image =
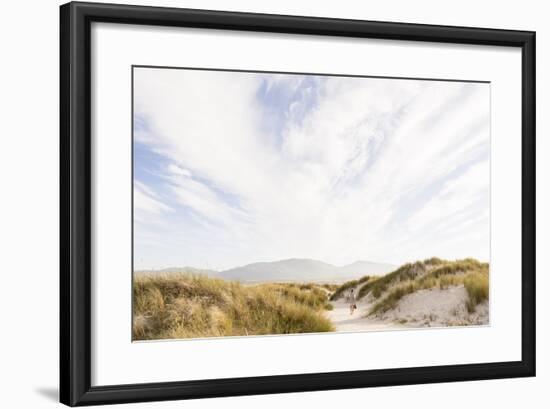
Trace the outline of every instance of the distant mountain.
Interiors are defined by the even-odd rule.
[[[201,274],[207,275],[215,278],[218,274],[218,272],[214,270],[196,268],[194,267],[186,266],[184,267],[170,267],[162,269],[154,270],[136,270],[135,272],[139,274],[152,274],[175,273],[180,273]]]
[[[188,266],[182,267],[171,267],[155,270],[135,270],[137,274],[189,273],[194,274],[203,274],[211,277],[246,282],[264,282],[268,281],[295,282],[340,282],[358,278],[367,275],[382,275],[394,270],[398,267],[391,264],[366,261],[359,261],[343,266],[337,266],[314,259],[298,259],[297,258],[270,262],[258,262],[234,268],[219,272],[214,270],[197,268]]]
[[[365,261],[359,261],[341,267],[320,261],[311,259],[289,259],[271,262],[260,262],[234,268],[220,272],[218,277],[228,280],[235,280],[248,282],[277,281],[292,281],[309,282],[332,281],[340,281],[352,279],[367,275],[380,275],[393,271],[397,267],[390,264]]]

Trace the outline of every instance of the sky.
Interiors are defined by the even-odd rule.
[[[490,212],[490,84],[461,82],[259,73],[136,67],[134,71],[134,269],[153,269],[188,266],[222,270],[255,262],[308,257],[341,266],[361,259],[399,264],[435,256],[448,259],[472,257],[489,262]]]

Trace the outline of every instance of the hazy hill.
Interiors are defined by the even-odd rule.
[[[288,259],[271,262],[260,262],[234,268],[220,272],[219,277],[229,280],[248,281],[291,281],[308,282],[331,281],[340,281],[355,278],[366,275],[378,275],[387,273],[395,269],[396,266],[389,264],[366,261],[358,261],[348,265],[342,266],[337,266],[317,260],[309,259]]]
[[[135,272],[138,274],[145,274],[149,275],[153,274],[174,273],[202,274],[214,277],[218,276],[218,272],[214,270],[196,268],[194,267],[187,266],[183,267],[170,267],[161,269],[153,270],[136,270]]]

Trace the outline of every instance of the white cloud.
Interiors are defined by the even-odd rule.
[[[147,213],[152,214],[160,214],[164,212],[172,212],[173,209],[159,200],[159,196],[150,188],[144,184],[138,181],[134,181],[134,209],[136,214],[141,221],[143,219],[142,215]]]
[[[442,82],[329,77],[320,80],[298,92],[303,83],[299,76],[172,70],[135,69],[135,112],[150,125],[149,137],[140,141],[164,156],[167,162],[163,179],[169,184],[171,196],[156,197],[139,186],[140,205],[147,211],[151,224],[159,223],[159,215],[174,210],[164,222],[170,226],[170,236],[165,238],[164,250],[147,256],[160,266],[181,261],[178,257],[185,258],[187,264],[223,268],[260,260],[272,260],[290,257],[310,257],[341,264],[361,259],[400,262],[434,255],[451,258],[470,256],[488,260],[489,150],[489,85]],[[282,87],[299,95],[287,104],[280,135],[275,137],[262,122],[264,111],[257,94],[264,78],[266,93]]]

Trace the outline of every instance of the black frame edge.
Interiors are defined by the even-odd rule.
[[[69,212],[69,157],[70,113],[69,115],[70,97],[69,93],[70,87],[69,65],[70,45],[69,27],[70,21],[68,5],[62,5],[60,9],[60,129],[60,188],[59,192],[60,198],[60,247],[59,251],[60,265],[60,289],[59,296],[60,310],[59,345],[60,351],[59,382],[60,386],[59,398],[62,403],[70,404],[69,386],[71,381],[69,340],[70,336],[70,265],[66,262],[69,258],[70,236],[68,229],[71,221],[67,216]]]
[[[108,3],[76,2],[70,3],[86,14],[92,17],[94,21],[141,25],[180,26],[228,30],[334,36],[381,39],[486,45],[513,46],[521,46],[532,33],[530,31],[451,26],[395,22],[387,22],[319,17],[253,13],[149,6],[124,5]]]
[[[60,307],[60,401],[71,406],[77,405],[90,390],[91,380],[91,188],[90,100],[89,31],[89,21],[79,4],[69,3],[60,7],[60,93],[61,97],[60,114]]]
[[[536,227],[536,34],[534,32],[528,34],[522,47],[522,361],[526,366],[531,376],[536,376]]]
[[[338,389],[535,376],[535,217],[535,32],[334,19],[138,6],[73,2],[60,6],[60,297],[60,402],[70,406],[216,397]],[[167,26],[178,26],[283,33],[359,37],[452,43],[522,47],[522,361],[509,362],[327,373],[121,385],[91,387],[91,159],[90,110],[90,26],[92,21]]]

